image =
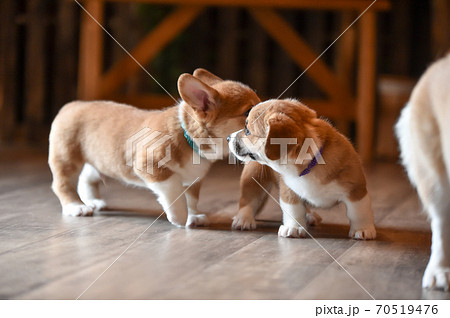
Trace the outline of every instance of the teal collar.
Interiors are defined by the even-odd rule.
[[[181,120],[181,128],[183,129],[183,133],[186,140],[191,147],[196,153],[200,155],[200,151],[198,147],[194,142],[193,140],[188,133],[183,122]]]

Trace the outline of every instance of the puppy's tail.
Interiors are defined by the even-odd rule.
[[[411,163],[414,150],[414,145],[411,138],[411,106],[408,102],[402,111],[399,119],[395,126],[395,134],[396,134],[400,149],[400,157],[402,165],[404,166],[408,174],[409,179],[414,186],[416,186],[413,175],[408,167]]]

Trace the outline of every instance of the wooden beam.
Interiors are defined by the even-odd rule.
[[[144,94],[140,95],[114,95],[113,100],[118,102],[125,103],[144,109],[162,109],[166,107],[174,105],[174,101],[171,97],[164,94]],[[318,116],[323,116],[334,119],[340,119],[347,120],[355,118],[355,111],[351,108],[341,108],[331,101],[316,99],[302,99],[301,102],[317,112]],[[267,99],[262,97],[262,101]]]
[[[113,2],[136,2],[156,4],[183,5],[219,6],[259,7],[282,8],[309,9],[332,10],[363,10],[369,6],[374,0],[106,0]],[[386,10],[390,9],[390,0],[378,0],[370,7],[375,10]]]
[[[96,19],[101,25],[103,24],[104,6],[104,1],[100,0],[84,0],[84,7],[86,10],[92,17],[85,12],[81,10],[81,19],[79,69],[78,94],[78,98],[83,99],[94,99],[98,97],[99,86],[103,65],[103,46],[104,32],[102,29],[92,18]]]
[[[359,61],[357,91],[357,147],[363,162],[368,163],[372,160],[374,141],[374,122],[375,100],[375,87],[376,65],[376,17],[375,12],[367,11],[361,18],[359,24]]]
[[[268,9],[250,9],[251,14],[261,25],[285,50],[291,57],[301,68],[305,69],[310,66],[312,62],[316,59],[318,55],[310,49],[310,48],[291,26],[285,22],[281,16],[272,10]],[[353,97],[345,86],[341,84],[339,79],[332,73],[323,61],[319,59],[311,67],[306,74],[313,79],[316,84],[336,103],[348,107],[354,107]]]
[[[137,47],[129,53],[143,66],[150,61],[174,38],[185,28],[188,26],[201,11],[204,7],[192,6],[181,6],[171,13],[155,28],[147,35]],[[99,97],[103,98],[111,96],[129,77],[139,70],[139,65],[127,55],[123,59],[118,62],[103,76],[99,93]]]

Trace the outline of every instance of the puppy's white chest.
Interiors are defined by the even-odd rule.
[[[301,177],[297,175],[283,175],[283,179],[287,186],[303,199],[307,201],[313,205],[317,207],[328,208],[334,205],[342,199],[342,190],[340,186],[335,182],[331,182],[325,185],[324,185],[312,175],[307,175]]]

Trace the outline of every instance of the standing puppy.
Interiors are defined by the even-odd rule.
[[[178,90],[183,100],[177,105],[162,111],[148,111],[117,103],[101,101],[87,102],[73,102],[64,106],[54,120],[50,134],[49,163],[53,176],[52,188],[61,202],[63,214],[72,216],[91,215],[94,211],[105,207],[105,202],[100,198],[98,188],[102,174],[132,185],[147,187],[155,192],[171,223],[178,226],[191,225],[206,225],[208,221],[205,215],[197,213],[197,204],[201,179],[205,176],[214,160],[207,159],[194,138],[201,138],[214,142],[208,145],[212,150],[223,145],[223,139],[232,132],[243,126],[249,109],[260,101],[258,97],[247,85],[232,81],[225,81],[202,69],[197,69],[193,75],[183,73],[178,80]],[[199,153],[197,160],[193,161],[193,152]],[[185,196],[180,196],[189,185]]]
[[[269,169],[261,168],[259,164],[266,165],[279,174],[280,196],[280,204],[283,211],[283,221],[278,234],[284,237],[305,237],[307,223],[315,223],[318,218],[314,215],[307,216],[307,205],[323,208],[328,208],[342,201],[347,206],[347,215],[350,220],[350,237],[357,239],[374,239],[376,235],[370,197],[366,188],[366,182],[358,155],[348,140],[340,134],[327,122],[317,118],[316,113],[296,100],[270,100],[259,104],[252,109],[246,122],[245,128],[232,134],[229,143],[230,151],[243,161],[253,160],[258,162],[246,165],[241,178],[241,194],[240,209],[233,226],[242,229],[250,229],[254,227],[254,218],[264,201],[265,193],[258,183],[267,189],[274,180]],[[311,148],[312,154],[307,153]]]
[[[422,284],[424,288],[442,288],[448,291],[450,286],[450,90],[450,53],[444,58],[438,61],[429,68],[421,78],[413,91],[409,102],[403,110],[396,127],[396,132],[399,140],[402,161],[407,171],[410,181],[416,187],[422,203],[431,220],[432,238],[431,256],[423,277]]]

